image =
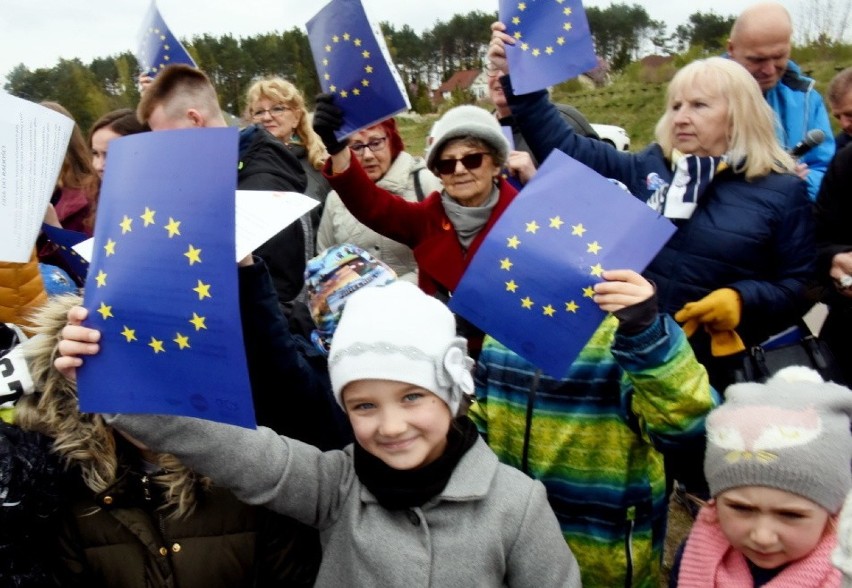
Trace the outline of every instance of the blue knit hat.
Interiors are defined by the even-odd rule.
[[[352,293],[364,287],[384,285],[396,280],[397,276],[393,269],[364,250],[352,244],[340,244],[327,249],[307,262],[305,273],[305,282],[309,300],[308,305],[316,328],[311,335],[312,340],[319,350],[327,354],[345,302]]]

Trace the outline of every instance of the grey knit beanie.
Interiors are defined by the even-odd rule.
[[[709,414],[706,422],[707,440],[704,468],[710,491],[713,497],[727,490],[745,486],[764,486],[797,494],[822,506],[833,514],[838,512],[852,486],[850,463],[852,459],[852,436],[849,429],[852,416],[852,390],[840,385],[823,381],[816,371],[803,367],[791,367],[781,370],[764,384],[752,383],[735,384],[727,389],[725,402]]]
[[[479,139],[491,146],[501,155],[504,161],[508,156],[509,144],[501,129],[500,124],[494,116],[483,108],[471,105],[461,105],[448,110],[434,125],[431,133],[434,138],[427,155],[427,166],[434,172],[434,162],[447,142],[453,139],[469,136]]]

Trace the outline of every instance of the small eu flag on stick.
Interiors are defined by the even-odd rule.
[[[151,4],[139,32],[139,39],[136,57],[142,72],[152,77],[156,76],[159,71],[171,64],[184,64],[196,67],[198,66],[178,39],[173,35],[156,6],[156,2],[152,0]]]

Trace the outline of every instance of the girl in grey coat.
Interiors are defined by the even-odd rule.
[[[541,483],[498,461],[466,416],[457,416],[474,390],[464,338],[455,337],[455,319],[445,305],[408,282],[398,282],[357,291],[349,298],[331,344],[329,367],[334,394],[350,419],[357,442],[342,451],[324,452],[261,427],[254,431],[197,419],[161,416],[115,415],[108,421],[153,448],[170,452],[250,504],[260,504],[319,528],[323,547],[323,559],[316,586],[581,586],[578,565],[563,538]],[[82,326],[66,329],[65,336],[80,342],[96,340]],[[71,376],[80,359],[61,356],[56,365]],[[84,318],[82,309],[70,323]]]

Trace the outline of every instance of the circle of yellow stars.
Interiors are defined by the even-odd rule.
[[[336,94],[342,99],[361,96],[365,89],[370,86],[370,77],[374,72],[374,67],[369,61],[372,55],[370,51],[365,48],[363,40],[358,37],[354,37],[346,32],[339,35],[333,35],[324,47],[325,54],[321,61],[323,68],[322,78],[324,82],[328,83],[328,93]],[[328,69],[330,61],[329,57],[335,49],[353,54],[358,54],[365,60],[361,70],[363,74],[354,86],[347,88],[341,88],[334,84]],[[349,47],[340,44],[351,44]]]
[[[520,301],[521,308],[533,311],[538,304],[543,315],[549,317],[555,316],[560,308],[570,314],[576,314],[580,308],[580,303],[575,299],[571,299],[558,303],[553,303],[549,301],[545,304],[538,303],[526,294]],[[561,216],[548,217],[547,229],[551,230],[562,231],[565,224]],[[581,223],[570,225],[571,231],[571,236],[584,239],[587,228]],[[586,241],[586,252],[597,256],[603,248],[597,240]],[[507,249],[519,250],[523,240],[517,235],[507,236]],[[506,292],[520,295],[520,284],[511,278],[504,283]],[[600,263],[588,266],[590,276],[600,278],[605,270]],[[511,272],[513,265],[512,258],[508,255],[499,261],[501,271]],[[534,235],[543,227],[533,220],[525,224],[525,233]],[[594,295],[594,286],[590,284],[582,289],[580,301],[584,298],[592,299]]]
[[[187,326],[186,333],[177,330],[172,338],[165,337],[160,339],[152,335],[148,344],[155,355],[167,351],[167,341],[174,343],[174,349],[183,350],[191,348],[189,333],[202,331],[207,329],[205,316],[192,312],[191,317],[187,317]],[[142,214],[137,218],[124,215],[119,224],[121,236],[134,231],[134,221],[140,220],[142,230],[152,227],[157,227],[155,211],[146,206]],[[202,249],[196,247],[190,243],[183,254],[189,266],[202,263]],[[190,289],[197,294],[199,302],[212,297],[210,284],[197,278],[195,287]],[[168,222],[162,225],[169,239],[181,236],[180,229],[181,221],[168,216]],[[120,242],[109,237],[103,247],[106,258],[115,255],[120,249]],[[101,302],[97,311],[105,321],[116,318],[113,313],[113,307],[105,302]],[[136,330],[123,323],[120,333],[129,344],[137,341]],[[109,275],[101,268],[95,278],[96,288],[107,287]]]
[[[160,41],[163,42],[162,48],[166,53],[163,56],[163,63],[160,63],[158,67],[156,63],[151,63],[149,68],[150,72],[156,74],[160,70],[164,69],[168,64],[169,59],[170,61],[170,56],[167,52],[170,51],[170,45],[165,42],[167,38],[159,28],[150,27],[149,30],[149,34],[158,36]]]
[[[524,12],[528,9],[527,2],[521,1],[516,4],[517,14],[509,20],[507,33],[516,38],[516,46],[525,52],[529,52],[532,56],[537,57],[544,55],[554,55],[557,51],[557,46],[563,46],[566,42],[566,35],[573,29],[573,25],[570,20],[573,13],[572,7],[564,6],[561,11],[564,21],[558,31],[551,44],[544,45],[543,47],[537,46],[532,46],[524,40],[524,35],[521,29],[524,18]],[[553,0],[560,5],[564,4],[565,0]]]

